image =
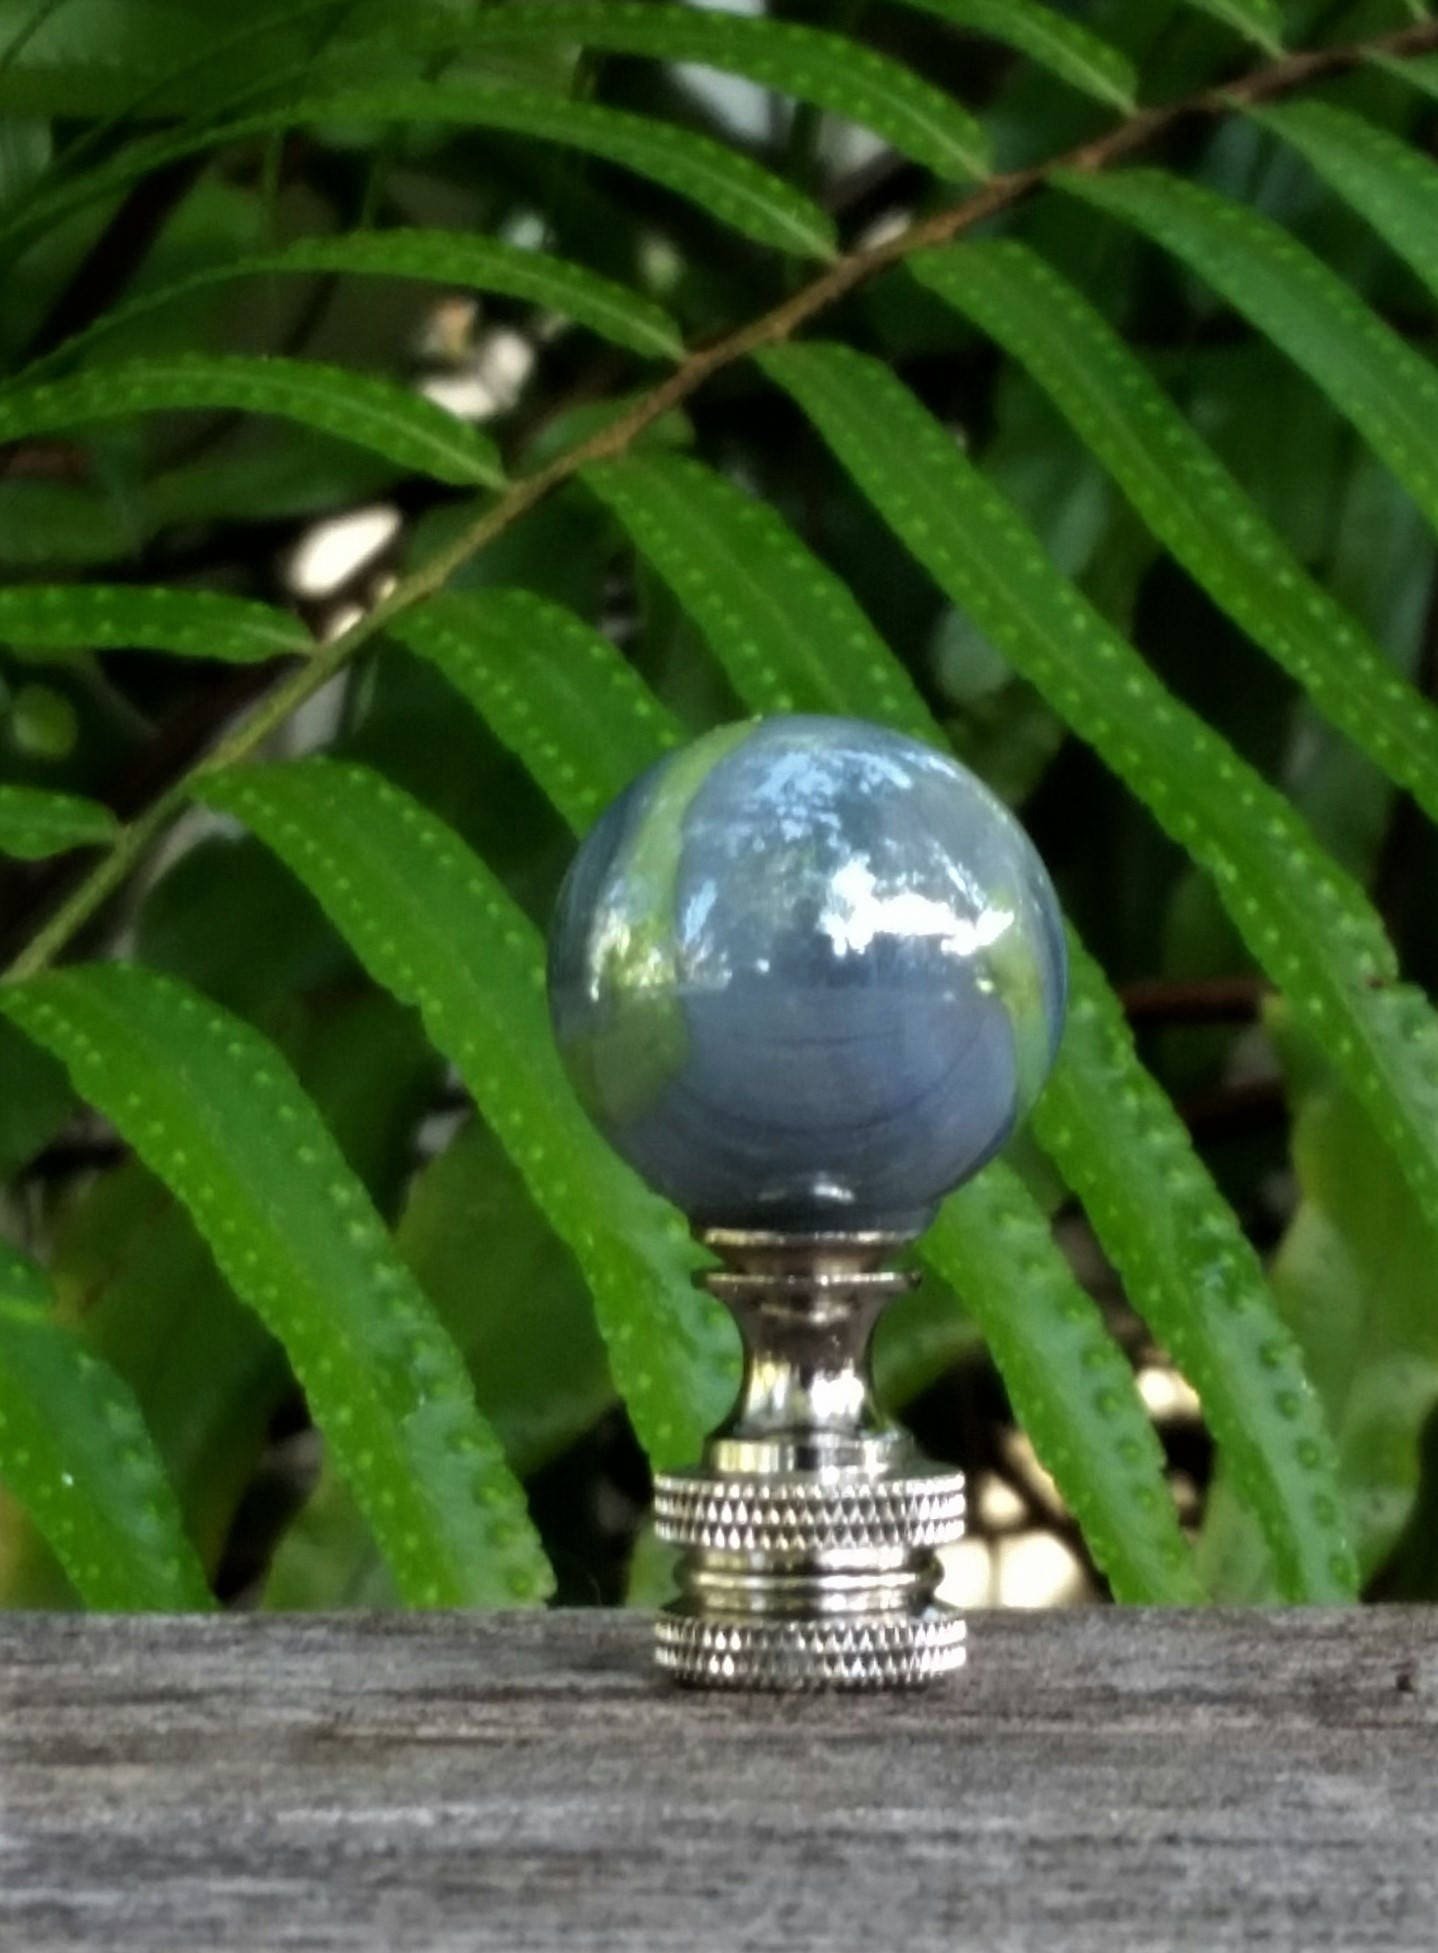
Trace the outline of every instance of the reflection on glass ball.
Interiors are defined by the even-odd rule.
[[[803,1230],[921,1226],[938,1200],[991,1157],[1034,1101],[1051,1064],[1062,1024],[1066,967],[1061,921],[1049,877],[1023,830],[999,801],[964,767],[915,740],[855,720],[782,716],[718,729],[649,768],[609,809],[584,842],[561,891],[550,944],[550,1002],[557,1043],[584,1106],[617,1151],[699,1225]]]

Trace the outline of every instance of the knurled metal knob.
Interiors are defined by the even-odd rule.
[[[655,1480],[654,1522],[659,1539],[680,1547],[755,1554],[801,1562],[824,1553],[872,1554],[902,1542],[909,1548],[935,1548],[955,1543],[964,1535],[966,1512],[964,1475],[935,1468],[911,1476],[872,1478],[857,1473],[846,1477],[724,1477],[697,1471],[660,1475]]]
[[[866,1690],[920,1686],[961,1668],[967,1656],[965,1620],[948,1609],[847,1620],[843,1616],[727,1620],[667,1611],[659,1616],[656,1631],[656,1663],[675,1680],[692,1686],[797,1692],[831,1689]]]

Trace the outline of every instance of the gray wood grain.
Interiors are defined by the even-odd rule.
[[[79,1945],[120,1949],[553,1949],[920,1949],[1110,1953],[1115,1949],[1431,1949],[1438,1938],[1438,1610],[1168,1615],[1095,1611],[974,1617],[968,1673],[926,1696],[783,1701],[682,1695],[650,1681],[644,1621],[604,1614],[178,1620],[11,1616],[0,1622],[0,1947],[26,1953]]]

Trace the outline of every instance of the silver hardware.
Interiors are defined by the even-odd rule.
[[[965,1514],[963,1475],[924,1462],[910,1439],[878,1413],[866,1366],[873,1328],[884,1306],[915,1279],[887,1265],[909,1237],[889,1234],[789,1234],[720,1229],[700,1235],[724,1264],[695,1278],[733,1312],[744,1340],[744,1374],[736,1409],[708,1442],[700,1468],[659,1476],[655,1487],[658,1536],[682,1548],[678,1597],[658,1618],[655,1661],[676,1680],[706,1686],[792,1690],[913,1686],[959,1668],[965,1656],[963,1620],[935,1597],[942,1571],[935,1549],[963,1537]]]

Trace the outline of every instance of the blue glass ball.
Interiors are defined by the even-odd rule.
[[[1067,968],[1060,916],[1049,877],[1022,828],[997,798],[963,766],[913,739],[857,721],[796,715],[723,727],[654,764],[609,808],[579,849],[559,897],[550,943],[549,996],[556,1041],[584,1107],[617,1152],[700,1226],[803,1230],[919,1227],[940,1198],[993,1156],[1036,1097],[1058,1046]]]

